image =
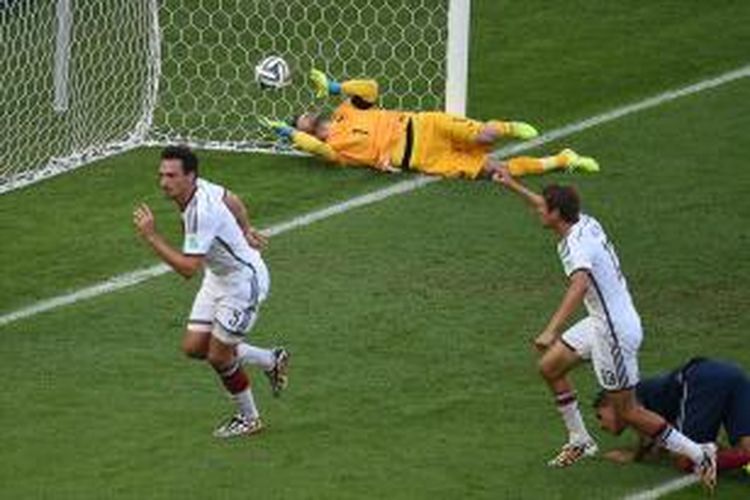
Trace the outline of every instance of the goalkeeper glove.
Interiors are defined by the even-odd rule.
[[[313,68],[310,72],[310,78],[313,84],[315,91],[316,98],[322,98],[328,95],[338,95],[341,91],[341,84],[333,79],[329,79],[326,74],[321,71]]]
[[[262,126],[268,128],[272,130],[280,136],[285,138],[291,137],[295,130],[294,128],[287,123],[283,121],[277,120],[272,120],[266,117],[259,117],[258,120]]]

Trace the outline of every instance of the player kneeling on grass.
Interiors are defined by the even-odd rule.
[[[481,122],[442,112],[409,112],[383,109],[376,106],[379,85],[373,80],[350,80],[340,83],[329,78],[319,70],[312,70],[311,77],[318,97],[344,94],[347,98],[337,107],[329,118],[317,113],[308,112],[294,118],[288,123],[261,118],[261,123],[285,137],[290,137],[296,147],[337,164],[370,167],[380,171],[392,172],[413,170],[426,174],[448,177],[490,178],[500,165],[500,161],[489,155],[499,138],[531,139],[539,135],[532,126],[522,122],[502,121]],[[580,156],[571,150],[565,150],[556,155],[544,158],[521,157],[510,160],[508,164],[513,175],[540,174],[550,170],[561,169],[595,172],[600,169],[592,158]]]
[[[553,185],[545,187],[541,196],[514,179],[506,166],[495,176],[496,180],[524,198],[537,212],[543,225],[559,235],[557,248],[564,270],[570,281],[566,294],[544,330],[533,342],[541,354],[539,365],[541,374],[551,389],[569,435],[567,442],[549,464],[558,467],[568,466],[585,457],[596,454],[597,446],[587,430],[579,411],[575,392],[566,374],[583,360],[590,359],[597,378],[620,422],[635,429],[676,454],[688,456],[697,474],[708,488],[713,489],[716,481],[716,447],[712,444],[698,444],[673,427],[661,416],[638,403],[634,390],[639,378],[637,356],[643,335],[639,315],[634,306],[613,245],[597,220],[580,212],[580,199],[572,187]],[[589,315],[561,334],[561,328],[583,302]]]
[[[644,379],[638,383],[635,389],[636,398],[645,408],[660,415],[691,439],[697,442],[717,441],[720,428],[725,428],[731,447],[719,449],[717,459],[718,470],[725,470],[737,468],[750,464],[750,378],[738,367],[730,363],[702,358],[695,358],[670,373]],[[613,403],[603,390],[596,397],[594,406],[602,429],[617,435],[621,434],[626,426],[615,410]],[[621,463],[645,460],[656,455],[655,441],[641,436],[637,450],[617,449],[604,454],[605,458]],[[683,457],[679,457],[677,463],[683,469],[689,467]]]
[[[238,406],[239,412],[215,430],[214,436],[224,438],[254,433],[261,430],[262,425],[243,363],[255,364],[262,367],[270,380],[275,395],[286,386],[289,353],[281,347],[271,350],[253,346],[245,341],[245,334],[255,323],[260,305],[268,294],[270,283],[269,272],[258,250],[265,239],[250,226],[245,206],[237,196],[220,186],[198,178],[198,158],[185,146],[164,148],[159,169],[159,184],[164,193],[178,205],[182,216],[184,235],[182,251],[175,249],[157,232],[153,214],[145,203],[134,211],[134,222],[137,230],[162,260],[188,279],[205,267],[203,281],[192,308],[183,340],[183,350],[189,357],[207,360],[220,377],[223,384]]]

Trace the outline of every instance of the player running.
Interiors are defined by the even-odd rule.
[[[730,363],[703,358],[693,358],[682,366],[669,373],[645,379],[639,382],[635,390],[638,401],[649,410],[660,415],[691,439],[697,442],[717,441],[719,432],[723,426],[732,447],[718,450],[717,465],[719,470],[735,469],[750,464],[750,378],[737,366]],[[618,436],[624,431],[625,425],[617,415],[607,393],[603,391],[597,395],[594,404],[601,428]],[[603,456],[609,459],[621,463],[640,461],[650,457],[655,448],[652,440],[641,436],[636,450],[614,449]],[[678,460],[678,465],[684,468],[684,460]]]
[[[490,155],[495,143],[501,138],[531,139],[539,134],[530,124],[513,121],[489,121],[485,123],[442,112],[411,112],[383,109],[376,106],[379,90],[375,80],[349,80],[339,83],[318,70],[311,70],[311,78],[318,97],[344,94],[347,98],[334,111],[330,118],[309,111],[293,119],[288,123],[261,118],[261,123],[284,137],[289,137],[297,148],[336,164],[370,167],[380,171],[393,172],[412,170],[445,177],[490,178],[500,165],[500,161]],[[599,167],[596,161],[567,149],[556,155],[543,158],[519,157],[509,161],[508,166],[513,175],[540,174],[551,170],[562,169],[572,171],[597,172]]]
[[[597,445],[589,434],[581,417],[573,387],[566,374],[583,360],[590,359],[600,386],[605,390],[619,421],[650,437],[658,444],[677,454],[688,456],[705,486],[712,490],[716,483],[716,448],[714,444],[698,444],[673,427],[661,416],[643,407],[636,398],[634,389],[639,377],[637,355],[642,339],[641,319],[634,306],[613,245],[597,220],[580,212],[580,202],[576,191],[571,187],[552,185],[545,187],[540,196],[513,178],[507,167],[502,167],[494,179],[525,199],[537,212],[544,226],[554,231],[559,237],[557,248],[564,270],[570,281],[565,295],[546,327],[534,340],[534,344],[541,353],[539,367],[541,374],[553,392],[558,408],[569,434],[568,440],[556,457],[549,462],[550,466],[565,467],[597,452]],[[589,315],[560,334],[561,328],[583,302]]]
[[[289,355],[283,348],[263,349],[245,342],[245,333],[252,328],[257,318],[259,308],[269,292],[270,280],[267,268],[258,250],[250,245],[260,246],[264,239],[250,225],[245,206],[237,196],[220,186],[198,177],[198,159],[186,146],[166,147],[162,152],[159,173],[160,188],[180,207],[185,240],[181,251],[172,247],[156,229],[154,217],[148,206],[142,203],[134,212],[134,223],[139,234],[161,259],[185,278],[189,278],[205,267],[203,282],[192,307],[182,345],[184,353],[192,358],[207,360],[237,404],[239,412],[215,430],[214,435],[220,438],[254,434],[263,428],[247,375],[241,365],[247,363],[260,365],[269,377],[275,395],[286,386]]]

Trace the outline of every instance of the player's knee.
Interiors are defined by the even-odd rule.
[[[234,360],[230,357],[228,357],[225,353],[211,350],[206,354],[206,360],[216,371],[221,372],[231,365]]]
[[[217,354],[212,352],[208,352],[205,358],[208,363],[213,367],[219,371],[224,365],[223,360]]]
[[[198,349],[193,346],[183,344],[182,349],[183,353],[189,358],[193,359],[202,360],[206,358],[206,353]]]
[[[193,359],[197,359],[201,360],[206,358],[206,347],[203,343],[194,341],[194,340],[189,338],[185,338],[182,343],[182,350],[184,354],[188,357]]]
[[[544,357],[538,361],[537,366],[538,370],[540,374],[545,380],[549,381],[553,381],[559,378],[559,371],[554,364]]]

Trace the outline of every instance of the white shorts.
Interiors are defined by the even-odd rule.
[[[601,387],[607,390],[614,391],[632,388],[639,382],[639,375],[637,355],[642,338],[641,328],[634,328],[628,333],[612,332],[608,324],[601,319],[590,316],[581,320],[563,333],[561,340],[565,344],[585,360],[591,360],[595,374]]]
[[[206,270],[200,289],[195,298],[188,322],[188,330],[200,332],[209,332],[224,344],[235,345],[243,341],[246,333],[252,328],[257,318],[260,305],[267,295],[267,283],[260,283],[256,275],[251,272],[244,273],[228,277],[218,276]]]

